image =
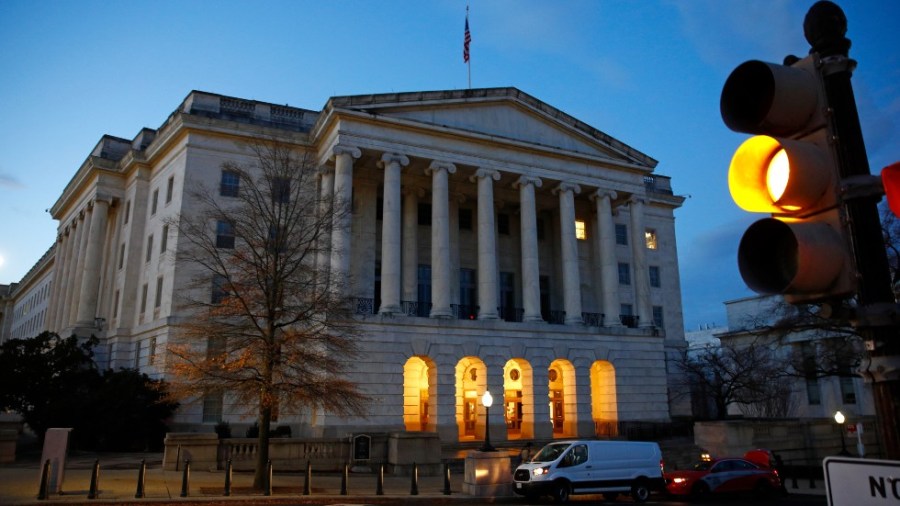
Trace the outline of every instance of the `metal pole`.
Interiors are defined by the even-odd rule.
[[[190,460],[185,460],[184,464],[180,497],[189,497],[190,491],[190,487],[189,483],[190,479]]]
[[[99,459],[96,459],[92,467],[92,472],[90,481],[89,490],[87,498],[90,499],[96,499],[98,495],[99,481]]]
[[[308,459],[307,463],[304,484],[303,495],[311,495],[311,477],[312,473],[311,468],[311,463]]]
[[[376,495],[380,496],[384,494],[384,466],[382,463],[379,467],[379,470],[377,478],[376,491]]]
[[[410,495],[414,496],[419,495],[418,486],[418,470],[417,465],[414,461],[411,476],[411,486]]]
[[[135,498],[143,498],[145,495],[145,484],[146,464],[145,459],[142,459],[140,463],[138,474],[137,485],[136,489]]]
[[[448,463],[444,463],[444,482],[443,495],[451,495],[450,474],[450,468]]]
[[[343,468],[340,495],[348,495],[349,466],[346,463]]]
[[[225,477],[224,492],[224,496],[230,496],[232,491],[233,466],[231,457],[226,462]]]
[[[272,496],[273,480],[273,466],[271,460],[267,460],[266,469],[266,481],[264,493],[265,496]]]
[[[39,500],[46,500],[48,497],[49,482],[49,478],[50,460],[46,459],[42,467],[41,476],[40,474],[39,492],[37,498]]]

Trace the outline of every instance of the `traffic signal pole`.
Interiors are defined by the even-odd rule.
[[[861,195],[843,198],[843,205],[851,239],[856,269],[858,274],[858,310],[856,325],[869,353],[860,370],[866,380],[872,383],[880,435],[887,459],[900,460],[900,337],[898,333],[900,318],[895,301],[877,206],[881,193],[863,191]],[[842,181],[864,180],[871,175],[851,82],[851,75],[855,63],[848,58],[850,42],[846,37],[847,20],[839,6],[827,1],[819,1],[811,7],[804,21],[804,33],[812,48],[810,53],[817,53],[823,67],[823,84],[834,131],[833,145],[839,162],[839,173]]]

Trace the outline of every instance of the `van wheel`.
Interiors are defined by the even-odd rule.
[[[560,481],[555,483],[552,494],[553,498],[556,503],[566,503],[569,501],[571,490],[569,483],[564,481]]]
[[[645,480],[639,480],[632,485],[631,491],[631,495],[634,501],[640,503],[646,502],[650,495],[650,490]]]

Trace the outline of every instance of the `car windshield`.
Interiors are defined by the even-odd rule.
[[[557,459],[570,445],[569,443],[551,443],[542,448],[531,460],[531,462],[551,462]]]
[[[713,462],[704,460],[703,461],[699,461],[694,464],[693,466],[693,470],[700,471],[708,471],[712,466]]]

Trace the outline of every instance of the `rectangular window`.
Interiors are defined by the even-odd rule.
[[[550,321],[551,311],[552,309],[550,301],[550,285],[548,276],[539,276],[540,307],[542,319],[546,321]]]
[[[625,224],[615,224],[615,228],[616,244],[621,245],[628,245],[627,228]]]
[[[124,224],[128,224],[129,221],[131,204],[130,201],[126,201],[125,205]]]
[[[652,309],[653,321],[654,325],[658,328],[664,328],[664,315],[662,306],[653,306]]]
[[[854,381],[852,377],[842,376],[839,379],[842,400],[844,404],[856,404],[856,397]]]
[[[431,265],[419,265],[417,273],[418,284],[417,285],[417,316],[427,317],[430,313],[431,299]]]
[[[656,250],[658,246],[656,230],[654,229],[645,229],[645,241],[647,249]]]
[[[149,339],[148,352],[148,365],[153,365],[155,362],[156,351],[157,345],[157,341],[156,337],[152,337]]]
[[[468,319],[473,320],[477,318],[477,311],[476,307],[477,295],[477,286],[476,271],[473,269],[461,268],[459,276],[460,292],[460,301],[458,315],[459,319]]]
[[[153,191],[151,203],[151,216],[156,214],[158,206],[158,200],[159,190],[158,188]]]
[[[630,274],[630,263],[618,263],[618,272],[619,284],[626,285],[631,285]]]
[[[228,296],[227,283],[227,279],[225,276],[218,274],[214,274],[212,282],[211,297],[211,304],[219,304]]]
[[[215,391],[206,394],[203,396],[202,417],[202,423],[217,423],[223,420],[223,395],[222,391]]]
[[[148,284],[144,283],[142,287],[142,291],[140,309],[140,313],[142,314],[144,313],[146,309],[148,290]]]
[[[160,249],[160,253],[164,253],[167,249],[167,244],[169,228],[169,225],[164,225],[162,229],[161,238]]]
[[[584,221],[576,220],[575,223],[575,229],[576,239],[581,240],[586,240],[586,226]]]
[[[515,300],[514,273],[500,271],[500,304],[501,318],[507,321],[518,321],[519,318],[516,315]]]
[[[235,237],[234,226],[232,222],[225,220],[220,220],[217,222],[216,237],[216,248],[233,249],[235,244]]]
[[[431,205],[426,203],[419,203],[417,209],[418,221],[418,225],[423,226],[430,226],[432,214]]]
[[[649,280],[651,287],[659,288],[661,286],[660,277],[660,270],[658,266],[649,266]]]
[[[821,393],[818,378],[814,377],[806,377],[806,385],[807,401],[809,405],[821,405]]]
[[[499,234],[504,235],[510,235],[510,225],[509,214],[503,213],[497,213],[497,229]]]
[[[239,187],[240,179],[237,172],[227,170],[223,170],[221,174],[220,187],[220,195],[228,197],[237,197],[239,194]]]
[[[123,242],[120,246],[118,262],[118,269],[122,269],[124,264],[125,248],[125,243]]]
[[[473,230],[473,214],[472,209],[466,209],[460,208],[458,213],[459,229],[462,230]]]
[[[120,298],[120,291],[116,289],[114,296],[113,316],[114,320],[118,315],[119,302]]]
[[[174,184],[174,176],[168,178],[167,185],[166,195],[166,199],[165,201],[167,204],[171,202],[173,196]]]
[[[154,308],[159,309],[161,305],[162,296],[163,282],[163,277],[159,276],[157,279]]]
[[[145,261],[148,262],[150,261],[152,257],[153,239],[153,235],[151,234],[148,238],[148,240],[146,250],[146,256]]]
[[[290,201],[291,183],[290,179],[286,177],[275,177],[272,181],[272,199],[273,203],[284,204],[288,203]]]
[[[633,312],[633,308],[632,304],[620,304],[620,322],[625,326],[631,328],[637,327],[637,319]]]

